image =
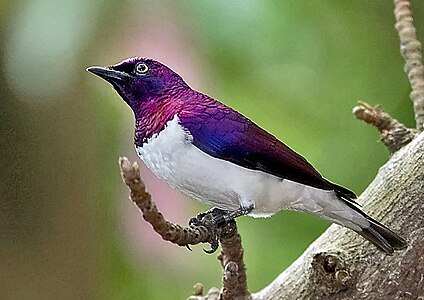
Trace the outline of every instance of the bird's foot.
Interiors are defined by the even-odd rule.
[[[213,208],[205,212],[200,213],[194,217],[190,219],[189,224],[190,225],[200,226],[211,227],[211,226],[216,227],[220,227],[226,224],[231,220],[230,217],[231,211],[228,211],[217,208]]]
[[[219,245],[218,228],[226,224],[225,218],[223,216],[228,212],[217,208],[213,208],[205,212],[200,213],[196,216],[190,219],[189,224],[191,226],[203,226],[209,229],[210,233],[211,233],[211,237],[209,241],[210,249],[203,249],[205,253],[212,254],[217,250]]]
[[[205,212],[201,213],[194,217],[190,219],[189,224],[191,226],[203,226],[207,228],[211,231],[211,238],[209,242],[211,246],[210,250],[203,249],[206,253],[211,254],[215,252],[218,248],[219,244],[219,240],[218,233],[219,229],[231,222],[236,218],[240,216],[245,215],[251,212],[254,207],[252,206],[246,207],[241,207],[234,211],[223,210],[218,208],[213,208]]]

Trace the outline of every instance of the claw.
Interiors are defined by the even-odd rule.
[[[233,218],[229,211],[224,210],[216,208],[213,208],[207,212],[201,213],[194,217],[189,220],[189,226],[204,226],[208,228],[213,231],[213,236],[209,242],[210,246],[210,249],[203,249],[204,253],[210,254],[214,253],[219,247],[219,242],[217,234],[218,228],[219,228],[225,225],[229,222],[233,220]],[[186,247],[191,250],[188,246]]]
[[[211,248],[209,250],[205,249],[203,249],[204,252],[208,254],[212,254],[218,249],[219,243],[217,239],[214,240],[209,242],[211,246]]]
[[[188,223],[189,226],[193,226],[191,225],[196,226],[201,225],[201,221],[198,218],[198,216],[191,218]]]
[[[186,245],[186,248],[190,251],[192,251],[191,247],[189,246],[191,245]]]

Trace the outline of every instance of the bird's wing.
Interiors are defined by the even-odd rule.
[[[194,145],[206,153],[216,158],[228,161],[245,168],[262,171],[276,176],[320,189],[340,191],[343,197],[354,198],[355,194],[348,190],[333,184],[322,177],[306,159],[292,150],[273,136],[237,112],[219,103],[212,102],[193,107],[188,111],[182,111],[179,115],[181,125],[192,134]]]

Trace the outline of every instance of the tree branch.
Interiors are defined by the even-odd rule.
[[[126,157],[122,157],[118,160],[123,180],[130,190],[130,198],[137,206],[141,210],[143,218],[152,225],[153,229],[164,239],[180,246],[187,246],[202,243],[210,243],[217,235],[221,244],[221,253],[219,257],[221,261],[224,271],[223,289],[219,295],[219,300],[242,299],[248,298],[250,294],[247,288],[247,283],[245,265],[243,259],[243,250],[241,242],[241,238],[237,230],[236,222],[233,221],[219,229],[215,233],[215,229],[202,226],[193,226],[185,227],[167,221],[158,210],[156,205],[152,200],[150,194],[146,192],[144,183],[141,178],[139,166],[135,161],[132,165]],[[217,299],[216,289],[211,289],[208,294],[207,298],[202,297],[203,289],[196,285],[196,293],[189,299]]]
[[[424,132],[408,145],[396,152],[386,164],[382,167],[374,180],[359,198],[359,202],[363,204],[363,210],[375,217],[393,229],[408,240],[408,248],[403,251],[398,251],[392,256],[388,256],[376,250],[373,246],[358,235],[337,225],[333,225],[321,236],[287,269],[282,273],[268,286],[261,291],[252,295],[252,299],[278,299],[282,300],[301,299],[324,299],[328,300],[361,299],[418,299],[424,295],[424,256],[422,251],[424,244]]]
[[[376,127],[381,133],[380,139],[384,143],[392,154],[413,140],[416,136],[416,130],[408,128],[383,110],[380,106],[373,106],[365,102],[360,101],[358,106],[354,107],[353,112],[357,118],[362,120]]]
[[[410,0],[393,0],[395,8],[394,11],[396,22],[395,27],[398,32],[400,40],[400,46],[401,54],[405,61],[405,65],[404,69],[409,79],[412,91],[410,95],[414,108],[416,123],[416,127],[420,132],[424,130],[424,67],[422,62],[421,45],[417,37],[412,14],[411,4]]]
[[[373,215],[408,239],[409,245],[406,250],[397,252],[391,257],[378,252],[365,241],[345,228],[333,225],[305,251],[303,255],[281,274],[268,286],[261,291],[252,295],[253,299],[338,299],[424,299],[424,256],[422,252],[424,245],[424,132],[417,137],[417,131],[407,127],[383,111],[380,107],[361,102],[353,111],[358,118],[378,128],[381,133],[381,139],[392,153],[396,152],[380,170],[376,178],[358,199],[363,205],[364,210]],[[421,44],[417,38],[413,21],[410,0],[394,0],[396,24],[401,44],[401,53],[405,61],[405,69],[412,88],[411,97],[414,107],[416,126],[419,132],[424,131],[424,70],[421,53]]]

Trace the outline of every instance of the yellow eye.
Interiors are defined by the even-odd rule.
[[[139,74],[144,74],[149,70],[148,66],[144,63],[138,63],[135,67],[135,72]]]

